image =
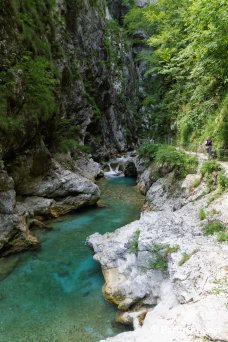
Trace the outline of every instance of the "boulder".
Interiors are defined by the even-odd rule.
[[[1,213],[0,218],[1,225],[0,226],[0,256],[4,256],[12,253],[19,252],[26,249],[37,247],[39,243],[36,237],[32,235],[28,228],[27,222],[25,217],[21,217],[17,215],[2,215]]]
[[[101,173],[101,169],[100,165],[96,162],[89,156],[82,153],[77,153],[77,155],[74,151],[72,154],[56,154],[54,155],[54,159],[63,167],[61,168],[67,169],[79,175],[92,181],[94,181],[100,174]]]
[[[51,205],[55,202],[53,199],[43,198],[45,197],[32,196],[28,196],[30,197],[20,197],[17,199],[16,212],[21,215],[29,215],[30,217],[37,216],[50,216],[51,209]]]
[[[129,161],[126,162],[125,167],[124,173],[126,177],[137,177],[137,171],[134,161],[129,160]]]
[[[50,209],[50,214],[51,216],[56,218],[60,216],[64,215],[79,208],[86,206],[94,205],[97,201],[99,198],[99,196],[95,194],[96,195],[86,194],[80,194],[82,195],[74,196],[69,196],[61,200],[55,201],[53,201],[53,202]]]

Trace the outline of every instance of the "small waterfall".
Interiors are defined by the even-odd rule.
[[[124,175],[124,173],[120,170],[120,166],[117,162],[117,165],[115,166],[116,163],[114,162],[110,163],[108,163],[107,166],[109,167],[109,171],[104,172],[104,176],[107,177],[123,177]]]

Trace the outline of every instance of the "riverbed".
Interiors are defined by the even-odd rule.
[[[86,237],[96,232],[104,233],[113,230],[139,218],[144,199],[137,191],[134,178],[115,177],[101,180],[97,183],[103,192],[98,207],[91,208],[48,222],[52,226],[52,231],[35,231],[41,241],[41,249],[16,255],[3,259],[5,272],[0,273],[0,342],[7,342],[83,342],[96,342],[103,338],[115,335],[128,329],[122,325],[115,323],[116,308],[104,300],[101,291],[103,279],[99,265],[93,260],[91,250],[85,245]]]

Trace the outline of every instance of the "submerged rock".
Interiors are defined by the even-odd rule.
[[[19,258],[15,256],[10,257],[12,258],[0,258],[0,280],[3,280],[5,278],[13,271],[17,264],[19,260]]]

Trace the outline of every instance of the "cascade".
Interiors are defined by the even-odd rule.
[[[115,165],[115,162],[109,163],[108,162],[109,171],[105,172],[104,171],[104,176],[107,177],[124,177],[124,173],[120,170],[120,166],[119,164]]]

